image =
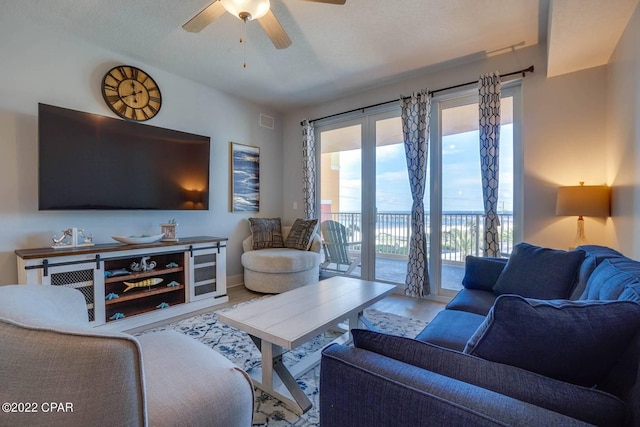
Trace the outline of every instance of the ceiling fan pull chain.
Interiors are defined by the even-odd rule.
[[[241,23],[242,28],[241,31],[242,34],[240,40],[241,45],[242,43],[243,53],[243,68],[246,68],[246,43],[247,39],[246,30],[246,20],[242,20]]]

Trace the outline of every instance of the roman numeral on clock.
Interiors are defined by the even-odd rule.
[[[114,92],[118,92],[118,87],[116,86],[110,85],[112,84],[105,83],[104,85],[104,89],[107,90],[113,91]]]

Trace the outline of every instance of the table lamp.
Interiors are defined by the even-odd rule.
[[[607,186],[586,186],[581,181],[579,186],[566,186],[558,188],[556,210],[556,215],[569,216],[578,216],[576,237],[570,249],[573,249],[578,246],[588,244],[585,234],[583,216],[600,217],[608,217],[610,214],[610,188]]]

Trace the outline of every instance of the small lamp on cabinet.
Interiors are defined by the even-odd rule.
[[[579,186],[566,186],[558,188],[556,210],[556,215],[569,216],[578,216],[576,237],[570,248],[572,249],[578,246],[588,244],[585,234],[583,216],[598,217],[608,217],[610,214],[610,188],[607,186],[586,186],[581,181]]]

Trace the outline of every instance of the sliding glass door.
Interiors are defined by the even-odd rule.
[[[383,115],[371,116],[371,122],[374,133],[373,138],[375,142],[375,193],[376,213],[374,233],[375,245],[374,264],[374,280],[397,283],[404,286],[407,272],[408,251],[410,234],[410,215],[412,203],[402,131],[402,124],[399,111]]]
[[[324,243],[324,271],[328,274],[345,274],[365,279],[395,283],[403,287],[406,279],[412,202],[406,163],[399,106],[383,111],[318,126],[316,135],[319,146],[319,207]],[[478,129],[478,97],[474,90],[464,95],[439,97],[432,100],[432,117],[426,191],[424,200],[428,243],[429,269],[432,297],[446,299],[460,290],[466,255],[482,256],[484,217]],[[521,240],[520,230],[522,173],[522,156],[519,143],[520,109],[520,91],[518,86],[502,90],[499,191],[500,251],[505,256],[510,253],[514,242]]]
[[[324,269],[327,274],[345,274],[366,279],[403,284],[406,276],[408,238],[409,234],[409,215],[411,204],[399,109],[395,108],[388,111],[318,128],[318,138],[320,149],[320,217],[324,243]]]
[[[484,214],[481,173],[480,169],[478,96],[474,93],[465,96],[447,97],[436,100],[437,109],[432,116],[432,138],[431,153],[432,163],[435,167],[430,178],[439,184],[430,187],[430,217],[440,219],[433,222],[430,251],[430,269],[433,291],[443,297],[453,296],[461,287],[466,255],[483,256]],[[503,89],[501,104],[498,206],[500,245],[501,254],[506,257],[511,252],[519,225],[518,217],[522,168],[518,141],[519,115],[514,105],[519,105],[519,90]]]
[[[363,121],[357,120],[333,126],[324,126],[318,130],[320,153],[320,224],[323,241],[323,273],[327,275],[336,274],[344,274],[356,277],[362,277],[363,218],[362,161]]]

